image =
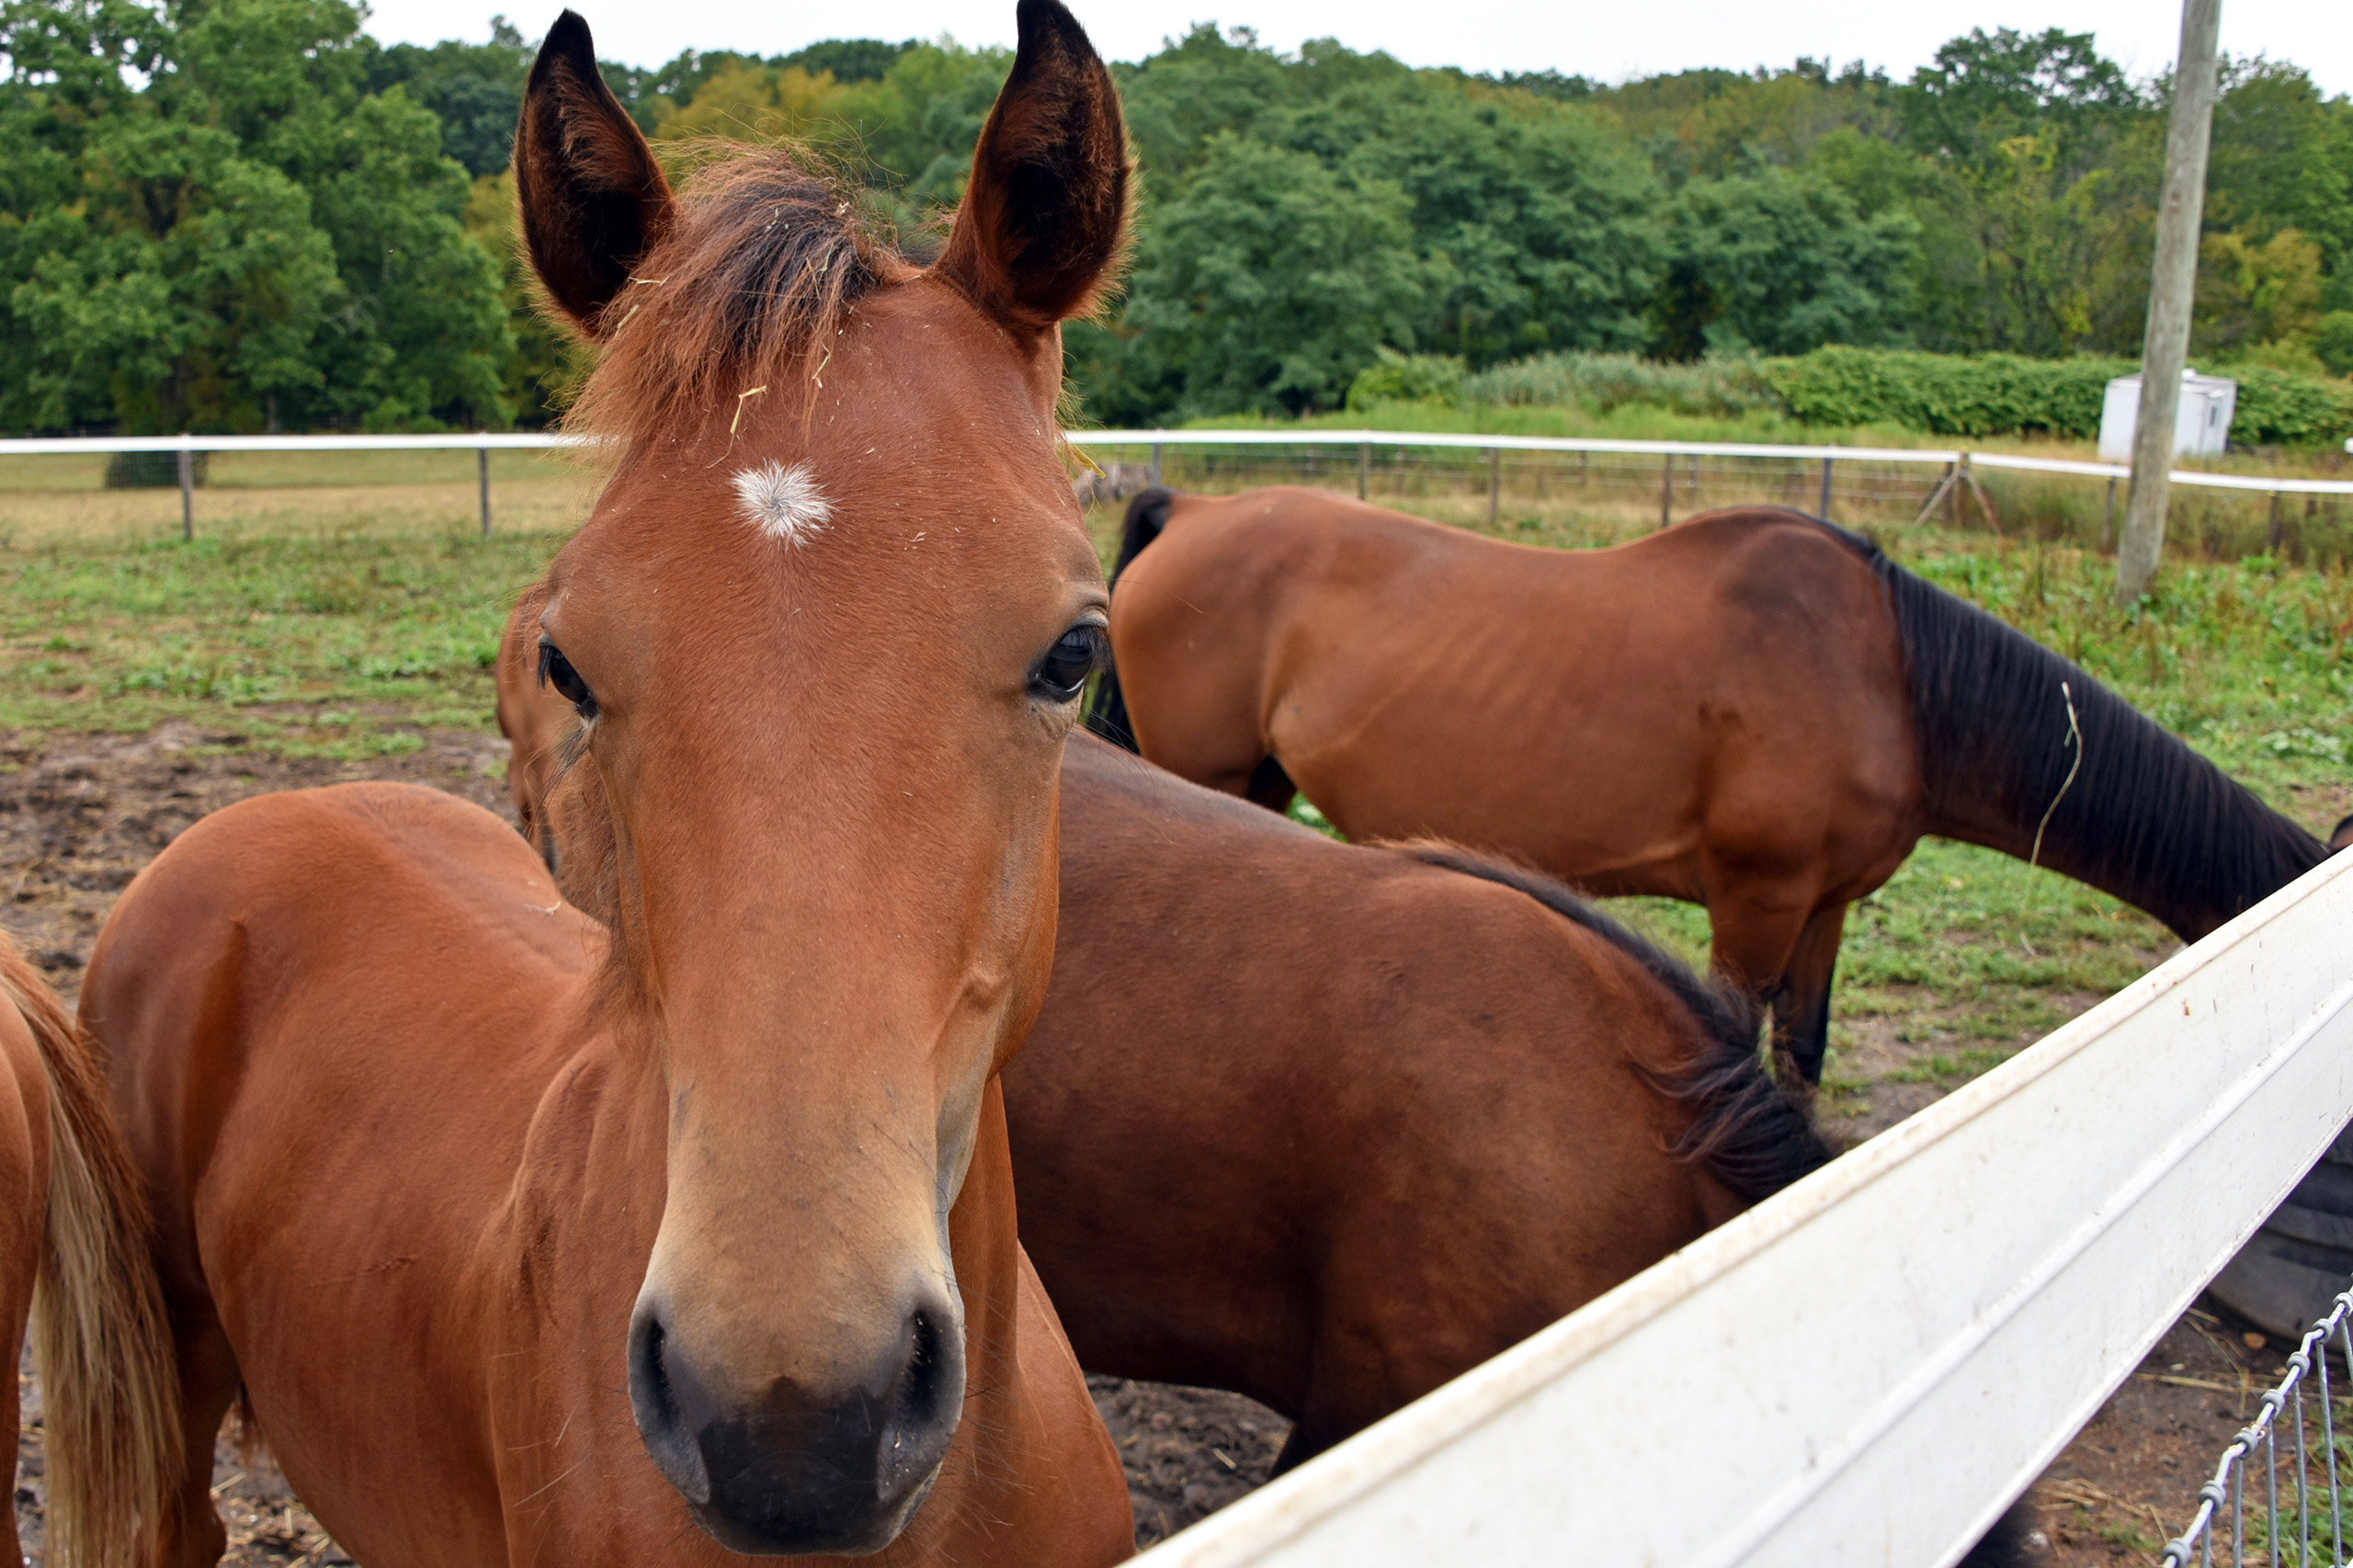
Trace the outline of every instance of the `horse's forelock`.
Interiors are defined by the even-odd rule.
[[[574,432],[640,442],[681,435],[709,424],[714,414],[756,394],[789,401],[789,389],[819,384],[828,341],[857,301],[879,283],[911,276],[914,270],[891,244],[870,230],[851,187],[817,171],[801,154],[783,148],[744,149],[706,166],[686,186],[676,221],[605,315],[603,352],[564,422]]]

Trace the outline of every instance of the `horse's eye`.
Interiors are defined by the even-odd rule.
[[[563,653],[551,642],[542,639],[540,644],[539,678],[542,685],[552,685],[561,696],[572,702],[584,721],[595,720],[599,709],[592,690]]]
[[[1033,694],[1056,704],[1074,701],[1103,660],[1105,638],[1101,627],[1087,622],[1066,631],[1050,649],[1029,679]]]

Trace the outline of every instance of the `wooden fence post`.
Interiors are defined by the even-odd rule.
[[[1360,442],[1358,448],[1358,494],[1360,502],[1369,498],[1370,442]]]
[[[176,453],[177,477],[182,502],[183,540],[193,540],[193,449],[187,444],[188,437],[185,431],[182,437],[183,444]]]
[[[1673,475],[1673,455],[1670,451],[1663,457],[1659,528],[1664,529],[1670,526]]]
[[[2170,462],[2175,454],[2177,414],[2190,332],[2213,106],[2217,91],[2217,41],[2220,0],[2183,0],[2180,41],[2174,76],[2136,419],[2131,480],[2118,555],[2116,600],[2128,607],[2150,590],[2159,562],[2166,520]]]
[[[1487,521],[1491,528],[1497,523],[1499,509],[1500,469],[1500,448],[1490,448],[1490,465]]]
[[[481,534],[484,538],[490,537],[492,530],[489,463],[489,450],[486,445],[477,448]]]
[[[1829,517],[1832,495],[1833,470],[1834,460],[1829,458],[1822,459],[1818,515],[1826,521]]]

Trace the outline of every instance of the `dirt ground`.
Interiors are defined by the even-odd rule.
[[[476,733],[430,732],[414,754],[358,762],[293,760],[247,751],[240,735],[167,724],[142,736],[0,734],[0,920],[71,1001],[98,928],[122,887],[160,849],[203,813],[252,793],[367,777],[437,785],[505,813],[505,744]],[[2037,1486],[2037,1559],[2057,1568],[2151,1562],[2163,1540],[2181,1528],[2218,1454],[2280,1370],[2282,1346],[2259,1346],[2202,1303],[2179,1323]],[[1140,1547],[1163,1539],[1264,1483],[1288,1427],[1280,1416],[1234,1394],[1095,1378],[1091,1385],[1130,1476]],[[347,1563],[263,1455],[248,1463],[225,1438],[216,1458],[216,1493],[230,1526],[235,1568]],[[1851,1142],[1882,1130],[1943,1092],[1937,1084],[1899,1078],[1915,1052],[1891,1029],[1868,1028],[1857,1054],[1868,1091],[1846,1103],[1832,1131]],[[41,1562],[39,1392],[20,1371],[28,1398],[15,1502],[29,1562]],[[2089,994],[2064,999],[2071,1012],[2098,1000]]]

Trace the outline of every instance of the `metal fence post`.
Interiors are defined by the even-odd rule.
[[[1370,443],[1360,442],[1358,448],[1358,494],[1360,502],[1369,498]]]
[[[489,461],[489,449],[484,445],[477,448],[481,534],[487,539],[492,531]]]
[[[1663,456],[1659,528],[1664,529],[1670,526],[1673,475],[1673,454],[1670,452]]]
[[[1490,465],[1487,521],[1492,528],[1498,521],[1500,480],[1500,448],[1490,448]]]
[[[176,452],[177,476],[182,503],[183,540],[193,540],[193,490],[194,486],[193,450],[188,443],[188,436],[183,432],[182,445]]]
[[[1826,457],[1822,460],[1818,515],[1825,520],[1829,517],[1832,498],[1833,467],[1835,460]]]

